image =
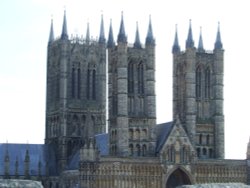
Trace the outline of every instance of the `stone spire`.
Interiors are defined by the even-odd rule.
[[[123,13],[122,11],[121,18],[120,28],[117,41],[120,42],[127,43],[127,37],[125,33],[124,22],[123,17]]]
[[[99,39],[99,43],[105,43],[106,41],[104,31],[104,26],[103,15],[101,15],[101,19],[100,32]]]
[[[172,53],[174,53],[172,54],[180,52],[180,48],[179,44],[178,37],[177,25],[176,24],[176,28],[174,42],[172,49]]]
[[[200,26],[200,33],[198,45],[198,51],[200,52],[204,52],[203,42],[202,35],[202,29]]]
[[[51,19],[51,23],[50,32],[48,44],[51,44],[54,40],[54,36],[53,23],[53,19]]]
[[[89,43],[90,41],[90,36],[89,25],[89,21],[87,24],[86,38],[86,42]]]
[[[220,23],[218,23],[218,28],[217,32],[216,41],[214,47],[214,49],[222,49],[223,46],[221,40],[220,27]]]
[[[194,46],[194,42],[192,32],[191,20],[189,21],[189,25],[188,36],[186,42],[186,48],[193,48]]]
[[[64,14],[63,23],[61,37],[62,40],[67,40],[68,38],[67,26],[66,15],[66,10],[64,10]]]
[[[153,33],[151,19],[151,15],[149,18],[149,23],[148,30],[146,38],[146,45],[150,45],[151,43],[151,45],[155,45],[155,40],[153,36]]]
[[[138,25],[138,21],[136,24],[136,33],[134,45],[135,48],[141,48],[141,44],[140,39]]]
[[[112,20],[110,20],[109,34],[107,43],[107,47],[110,48],[114,47],[115,45],[113,34],[112,24]]]

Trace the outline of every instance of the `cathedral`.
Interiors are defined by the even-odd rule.
[[[70,38],[67,29],[66,10],[64,14],[61,34],[59,38],[54,38],[53,21],[51,23],[47,52],[46,109],[45,134],[45,144],[0,144],[0,179],[28,179],[41,181],[45,188],[174,188],[181,185],[186,185],[206,183],[224,183],[233,182],[250,184],[250,140],[247,149],[246,160],[232,160],[224,159],[224,124],[223,101],[224,53],[219,24],[213,50],[204,49],[201,33],[197,47],[195,46],[192,33],[192,26],[190,21],[184,52],[180,49],[177,28],[172,48],[173,62],[173,121],[160,124],[156,124],[155,63],[155,40],[150,17],[145,42],[141,43],[138,25],[136,30],[134,43],[130,44],[127,40],[123,15],[121,17],[119,32],[116,41],[113,34],[112,23],[110,22],[108,38],[105,37],[103,16],[101,18],[99,39],[90,38],[89,26],[85,38],[76,36]]]

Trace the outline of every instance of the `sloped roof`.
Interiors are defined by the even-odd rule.
[[[38,169],[38,165],[40,161],[41,165],[41,175],[45,175],[45,149],[45,145],[41,144],[13,144],[7,143],[9,144],[0,144],[0,175],[4,175],[4,163],[6,152],[7,151],[8,151],[9,157],[9,165],[10,175],[14,175],[15,173],[15,164],[17,160],[18,162],[18,174],[22,176],[23,174],[24,176],[24,168],[25,164],[24,163],[26,152],[26,150],[28,150],[30,159],[30,168],[29,173],[31,176],[35,176],[39,174]]]
[[[173,124],[172,122],[168,122],[164,123],[156,125],[155,130],[157,138],[156,147],[156,153],[160,152],[160,151],[169,135],[170,131],[172,130]]]

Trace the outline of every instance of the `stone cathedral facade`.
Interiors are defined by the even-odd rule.
[[[54,38],[53,21],[51,25],[47,55],[46,131],[45,144],[41,145],[33,144],[1,144],[0,178],[11,179],[31,179],[41,181],[46,188],[66,188],[71,187],[96,188],[173,188],[178,186],[201,183],[234,182],[250,184],[250,141],[248,145],[246,160],[224,160],[224,124],[223,103],[224,51],[221,39],[219,26],[213,51],[204,50],[201,33],[198,46],[194,44],[191,22],[189,27],[185,51],[180,50],[177,29],[172,49],[173,59],[173,121],[156,125],[155,63],[155,41],[152,25],[150,18],[145,43],[141,43],[138,25],[136,31],[134,44],[128,43],[122,14],[117,40],[115,40],[111,22],[107,41],[104,32],[104,21],[101,17],[100,34],[97,40],[90,39],[89,26],[85,37],[68,37],[66,13],[64,13],[62,32],[59,38]],[[106,133],[106,119],[108,119],[108,133]]]

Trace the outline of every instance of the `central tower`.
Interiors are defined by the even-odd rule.
[[[117,156],[150,156],[154,155],[155,149],[155,135],[153,132],[153,128],[156,123],[155,89],[155,42],[152,31],[151,20],[149,24],[145,47],[142,45],[140,41],[138,25],[136,31],[135,41],[133,45],[129,45],[127,42],[127,37],[125,31],[123,16],[122,15],[119,32],[116,46],[113,38],[112,25],[110,24],[109,38],[107,43],[108,45],[108,69],[109,79],[108,83],[109,87],[109,116],[110,154]]]

